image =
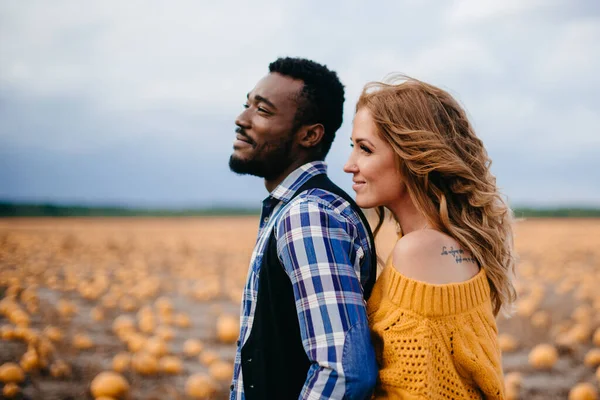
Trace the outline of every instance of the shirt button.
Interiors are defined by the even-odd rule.
[[[252,362],[252,358],[249,358],[247,361],[248,363]]]
[[[254,385],[253,386],[252,384],[248,386],[252,389],[254,388]]]
[[[234,384],[230,385],[230,391],[233,391],[234,389],[234,385],[232,385]]]
[[[265,217],[263,220],[264,223],[267,223],[269,221],[269,217]]]

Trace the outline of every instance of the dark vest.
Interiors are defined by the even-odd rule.
[[[241,364],[245,396],[247,400],[259,400],[274,399],[278,400],[297,399],[306,380],[309,368],[311,364],[303,347],[292,285],[289,277],[280,262],[277,253],[276,238],[272,231],[260,268],[257,301],[251,332],[241,351]],[[298,189],[290,200],[308,189],[319,188],[333,193],[345,199],[359,216],[366,228],[372,246],[370,259],[371,263],[369,277],[363,288],[365,299],[369,297],[376,278],[377,260],[374,245],[374,240],[367,219],[351,197],[337,186],[323,173],[311,178]]]

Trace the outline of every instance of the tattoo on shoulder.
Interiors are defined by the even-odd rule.
[[[447,248],[447,246],[443,246],[442,251],[440,255],[444,256],[448,255],[454,258],[455,261],[458,265],[464,262],[468,262],[477,263],[476,259],[473,257],[468,257],[464,250],[460,249],[454,249],[454,247]]]

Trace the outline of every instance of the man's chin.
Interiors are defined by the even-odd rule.
[[[230,156],[229,163],[229,167],[231,171],[239,175],[252,175],[254,176],[263,177],[256,165],[256,163],[251,160],[244,159],[235,154],[235,152]]]

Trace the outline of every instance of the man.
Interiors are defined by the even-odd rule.
[[[344,89],[335,72],[310,60],[294,58],[280,58],[269,65],[270,73],[260,80],[249,94],[243,112],[236,118],[237,134],[229,164],[233,172],[263,177],[270,194],[263,202],[258,238],[252,256],[241,308],[241,324],[230,399],[363,399],[369,397],[376,380],[377,368],[371,343],[364,298],[368,297],[375,279],[376,259],[372,236],[363,214],[350,197],[328,180],[324,160],[342,120]]]

